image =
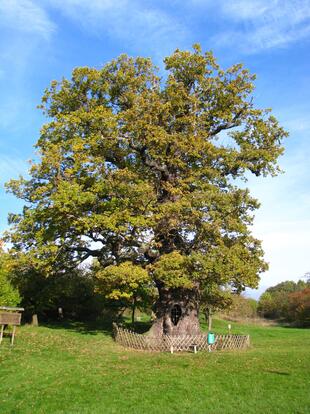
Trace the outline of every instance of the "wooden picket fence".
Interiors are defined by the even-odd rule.
[[[225,350],[246,349],[250,344],[250,339],[249,335],[236,335],[232,334],[226,335],[215,335],[215,343],[209,346],[206,334],[179,336],[174,336],[164,335],[160,338],[139,334],[114,324],[113,325],[114,335],[115,341],[125,347],[141,350],[169,352],[186,351],[190,351],[194,349],[203,350]]]

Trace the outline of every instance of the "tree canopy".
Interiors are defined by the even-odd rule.
[[[240,292],[246,286],[256,287],[259,273],[266,269],[260,242],[251,235],[250,228],[258,201],[250,196],[249,190],[238,185],[250,172],[257,176],[278,173],[277,159],[283,151],[281,141],[287,134],[268,110],[255,108],[252,95],[255,77],[239,63],[225,70],[220,68],[211,52],[203,52],[196,44],[192,51],[176,51],[164,60],[166,71],[165,77],[159,77],[158,70],[149,58],[121,56],[99,69],[84,67],[75,69],[70,80],[53,81],[44,94],[41,106],[48,118],[36,146],[40,159],[31,166],[29,179],[12,180],[8,185],[8,190],[26,202],[22,214],[9,216],[12,227],[11,238],[15,251],[24,250],[39,264],[53,267],[68,263],[75,265],[93,256],[111,277],[123,278],[125,266],[132,276],[128,277],[129,285],[136,278],[159,288],[203,290],[207,286],[228,284]]]

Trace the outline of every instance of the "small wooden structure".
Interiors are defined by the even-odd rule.
[[[11,307],[1,306],[0,309],[0,345],[3,339],[4,329],[6,325],[11,325],[13,328],[11,336],[11,345],[13,345],[16,331],[16,326],[19,326],[21,323],[21,312],[24,311],[24,308]]]

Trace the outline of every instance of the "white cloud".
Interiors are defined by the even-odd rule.
[[[34,122],[33,110],[38,102],[33,100],[29,79],[29,74],[34,72],[39,65],[48,61],[52,43],[52,35],[56,28],[42,4],[42,1],[32,0],[0,0],[0,29],[1,33],[0,52],[0,60],[1,64],[0,75],[0,85],[2,93],[0,100],[0,132],[3,137],[10,131],[20,130]],[[0,141],[5,139],[1,136]]]
[[[237,20],[243,19],[256,18],[266,13],[270,8],[274,7],[275,1],[255,0],[234,0],[236,1],[226,2],[221,1],[221,6],[222,12],[226,14],[231,17],[235,18]]]
[[[280,24],[283,23],[295,24],[308,19],[310,14],[309,5],[309,0],[233,0],[230,2],[223,0],[219,0],[221,13],[237,21],[253,20],[254,21],[263,20],[267,23],[272,22]]]
[[[48,16],[45,10],[38,3],[31,0],[0,0],[0,25],[17,31],[39,35],[47,40],[55,29],[55,26]]]
[[[117,1],[107,0],[95,0],[91,1],[83,0],[45,0],[49,7],[61,12],[65,16],[73,20],[92,35],[97,34],[106,34],[111,37],[121,40],[125,40],[127,45],[130,45],[135,48],[146,46],[154,52],[160,46],[162,51],[171,47],[175,48],[178,41],[179,45],[181,40],[185,35],[186,30],[170,15],[166,13],[162,8],[156,7],[156,4],[146,3],[140,0],[121,0]]]
[[[215,35],[212,40],[219,46],[228,46],[233,45],[242,51],[248,53],[254,53],[259,51],[277,47],[282,47],[307,37],[310,35],[310,0],[235,0],[229,1],[223,0],[219,0],[215,3],[209,1],[205,2],[202,0],[192,0],[196,6],[211,8],[217,12],[223,22],[228,21],[229,29]]]

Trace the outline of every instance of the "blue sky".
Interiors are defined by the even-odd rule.
[[[261,288],[289,279],[297,280],[310,270],[310,187],[309,182],[310,134],[310,0],[173,0],[167,1],[129,0],[0,0],[0,201],[1,205],[0,231],[7,228],[7,212],[19,210],[22,204],[4,191],[3,184],[9,179],[26,173],[28,166],[27,162],[35,156],[33,146],[38,138],[40,128],[45,121],[37,107],[44,90],[51,80],[69,76],[75,66],[100,66],[121,53],[149,56],[162,68],[162,58],[177,48],[190,48],[193,43],[199,42],[205,50],[212,49],[223,67],[242,61],[257,77],[255,96],[256,104],[261,107],[271,107],[283,126],[290,132],[290,138],[285,142],[286,152],[279,162],[285,173],[275,178],[251,179],[248,184],[254,196],[258,197],[262,204],[261,209],[257,212],[253,233],[262,240],[270,270],[261,278]]]

